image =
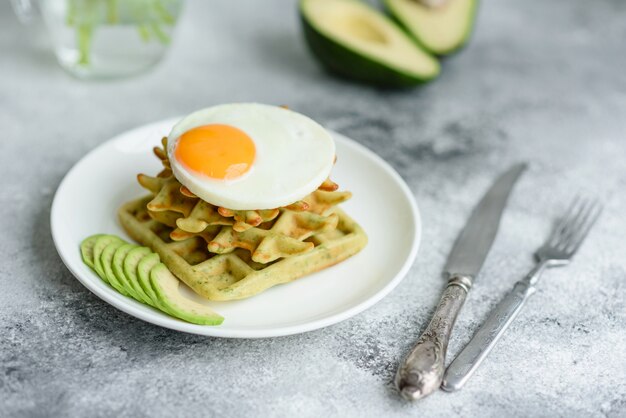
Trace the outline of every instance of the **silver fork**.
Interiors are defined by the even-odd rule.
[[[571,205],[563,218],[556,225],[548,239],[535,253],[537,264],[524,278],[516,283],[512,291],[500,302],[464,349],[457,356],[447,369],[442,384],[442,388],[447,391],[454,391],[460,389],[472,375],[493,348],[508,327],[518,314],[526,301],[536,291],[535,286],[545,269],[567,265],[582,243],[602,211],[602,205],[596,201],[582,199],[577,197]]]

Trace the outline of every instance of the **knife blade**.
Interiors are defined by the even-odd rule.
[[[454,275],[461,275],[475,278],[483,264],[487,256],[498,231],[501,217],[511,191],[518,178],[526,168],[526,164],[522,163],[512,167],[498,178],[474,209],[464,228],[458,237],[450,253],[443,271],[450,277]]]
[[[395,385],[405,399],[414,400],[427,396],[439,388],[443,378],[446,350],[455,321],[469,291],[488,254],[497,233],[502,214],[514,185],[527,166],[524,162],[513,166],[499,177],[490,188],[475,208],[452,248],[444,268],[444,272],[448,282],[430,323],[406,358],[399,367],[395,379]]]

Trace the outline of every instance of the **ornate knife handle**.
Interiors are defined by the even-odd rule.
[[[442,384],[442,388],[447,391],[456,391],[463,386],[487,356],[521,310],[524,304],[535,291],[532,282],[537,280],[532,273],[524,279],[517,282],[512,290],[496,307],[491,313],[488,318],[468,343],[449,366]]]
[[[395,380],[395,385],[405,399],[410,400],[420,399],[438,389],[441,383],[445,368],[445,356],[451,332],[458,314],[463,305],[472,282],[470,277],[456,275],[451,277],[432,318],[428,326],[419,339],[413,349],[398,369]]]

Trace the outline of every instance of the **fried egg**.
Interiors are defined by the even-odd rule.
[[[328,177],[333,166],[335,154],[335,144],[330,134],[320,125],[308,117],[284,108],[251,103],[221,105],[200,110],[189,115],[176,124],[168,136],[168,154],[172,170],[178,181],[203,200],[214,205],[236,210],[272,209],[291,204],[312,192]]]

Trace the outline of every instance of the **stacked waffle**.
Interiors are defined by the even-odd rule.
[[[211,300],[231,300],[249,297],[278,284],[285,283],[337,263],[361,250],[368,241],[363,229],[336,206],[351,197],[351,193],[337,191],[338,186],[330,180],[324,181],[317,189],[300,200],[280,208],[257,210],[236,210],[214,205],[200,198],[179,182],[173,174],[167,152],[167,139],[163,138],[162,147],[155,147],[154,152],[164,166],[162,171],[154,177],[142,174],[137,175],[140,185],[150,192],[149,196],[126,203],[118,212],[122,225],[133,238],[157,252],[167,267],[180,279],[201,296]]]

